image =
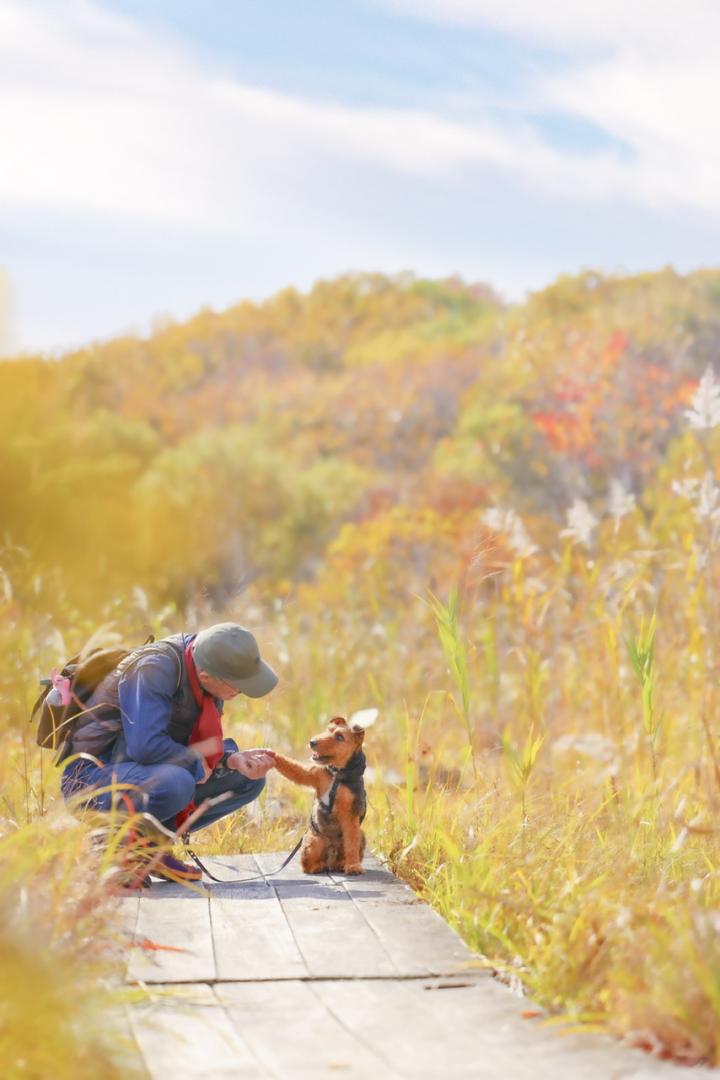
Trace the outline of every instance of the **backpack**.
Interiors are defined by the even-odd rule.
[[[53,688],[53,681],[50,677],[39,681],[43,689],[32,709],[30,723],[38,716],[36,742],[42,748],[62,751],[63,746],[71,739],[77,718],[83,713],[85,703],[102,680],[116,669],[118,665],[134,651],[126,648],[96,648],[85,654],[81,653],[67,660],[60,673],[61,677],[69,680],[69,700],[67,704],[51,702],[47,700]],[[156,639],[151,635],[142,645],[151,644]]]

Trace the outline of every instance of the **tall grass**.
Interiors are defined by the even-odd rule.
[[[119,1023],[120,985],[118,974],[126,948],[114,919],[114,901],[100,874],[98,854],[92,843],[90,825],[66,813],[53,795],[54,783],[45,795],[51,807],[39,815],[39,789],[28,790],[36,771],[27,767],[27,755],[22,746],[5,737],[0,775],[4,816],[0,822],[0,999],[3,1003],[0,1027],[0,1056],[2,1076],[36,1078],[57,1077],[66,1080],[104,1076],[121,1078],[142,1075],[132,1046]]]
[[[717,917],[720,906],[720,773],[714,720],[717,706],[714,595],[718,574],[713,552],[701,560],[702,525],[679,540],[661,514],[649,527],[637,516],[597,523],[589,545],[576,539],[557,550],[555,534],[522,557],[501,548],[493,565],[481,566],[479,580],[454,587],[449,572],[425,602],[424,582],[411,562],[389,555],[356,569],[335,564],[306,584],[275,598],[267,585],[220,611],[201,599],[184,616],[172,612],[157,620],[117,604],[108,617],[113,633],[130,642],[186,625],[196,628],[224,617],[240,619],[254,629],[281,676],[280,688],[266,699],[234,701],[227,709],[226,728],[243,745],[269,745],[303,757],[309,736],[334,715],[377,706],[381,718],[368,734],[370,843],[460,931],[488,965],[522,986],[550,1014],[616,1035],[678,1061],[720,1063],[720,952]],[[27,611],[11,614],[15,667],[5,678],[3,828],[0,906],[14,916],[11,944],[38,941],[82,1009],[94,1016],[96,961],[112,970],[112,925],[83,825],[70,828],[58,794],[57,778],[22,732],[33,681],[76,646],[88,629],[71,612],[40,620]],[[201,851],[273,850],[289,846],[306,823],[308,794],[273,775],[260,804],[198,835]],[[58,1047],[97,1027],[70,1025],[56,1011]],[[105,1054],[106,1041],[92,1033],[64,1056]],[[18,963],[33,973],[39,957],[23,945]],[[17,1022],[12,1053],[23,1061],[22,1024]],[[31,898],[41,894],[50,914],[43,921]]]
[[[462,720],[465,729],[470,760],[475,778],[477,778],[477,770],[474,741],[474,731],[471,710],[471,684],[468,669],[467,654],[458,623],[458,591],[455,586],[451,591],[447,604],[443,604],[441,600],[430,592],[429,597],[429,605],[434,617],[440,642],[456,692],[451,698]]]
[[[657,779],[657,768],[655,747],[660,724],[660,720],[656,712],[654,694],[655,690],[654,645],[657,620],[655,611],[647,629],[643,626],[637,635],[629,636],[626,643],[628,654],[635,674],[641,687],[642,723],[650,754],[654,779]]]

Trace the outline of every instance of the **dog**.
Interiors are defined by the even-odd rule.
[[[277,770],[286,778],[298,784],[314,788],[315,794],[309,825],[301,846],[301,865],[304,872],[310,874],[330,870],[338,870],[350,875],[363,874],[362,861],[367,841],[361,827],[366,811],[366,797],[363,776],[367,763],[362,749],[365,729],[358,724],[349,725],[344,717],[334,717],[326,731],[308,740],[314,764],[308,767],[277,753],[273,753]]]

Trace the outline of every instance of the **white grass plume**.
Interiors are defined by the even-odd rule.
[[[510,546],[517,556],[521,558],[528,557],[536,553],[539,549],[531,540],[519,515],[512,509],[504,509],[500,507],[491,507],[483,514],[482,521],[495,532],[504,535],[507,539]]]
[[[593,533],[599,522],[584,499],[576,498],[567,512],[568,527],[559,534],[589,546]]]
[[[720,423],[720,384],[716,381],[712,367],[708,366],[701,379],[692,401],[692,408],[685,410],[685,415],[689,422],[691,427],[698,430],[705,430],[713,428]]]

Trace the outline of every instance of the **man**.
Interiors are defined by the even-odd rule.
[[[65,799],[81,797],[85,804],[104,811],[120,801],[129,810],[148,812],[173,831],[194,804],[228,791],[232,796],[202,815],[190,829],[206,826],[256,799],[265,785],[265,775],[274,764],[270,752],[261,749],[239,750],[234,740],[222,738],[221,718],[223,702],[242,693],[256,699],[270,692],[279,681],[275,673],[261,658],[255,637],[236,623],[220,623],[193,635],[179,634],[137,649],[97,685],[74,729],[69,753],[83,756],[70,762],[60,782]],[[201,872],[166,853],[153,860],[153,873],[176,880],[199,880]]]

